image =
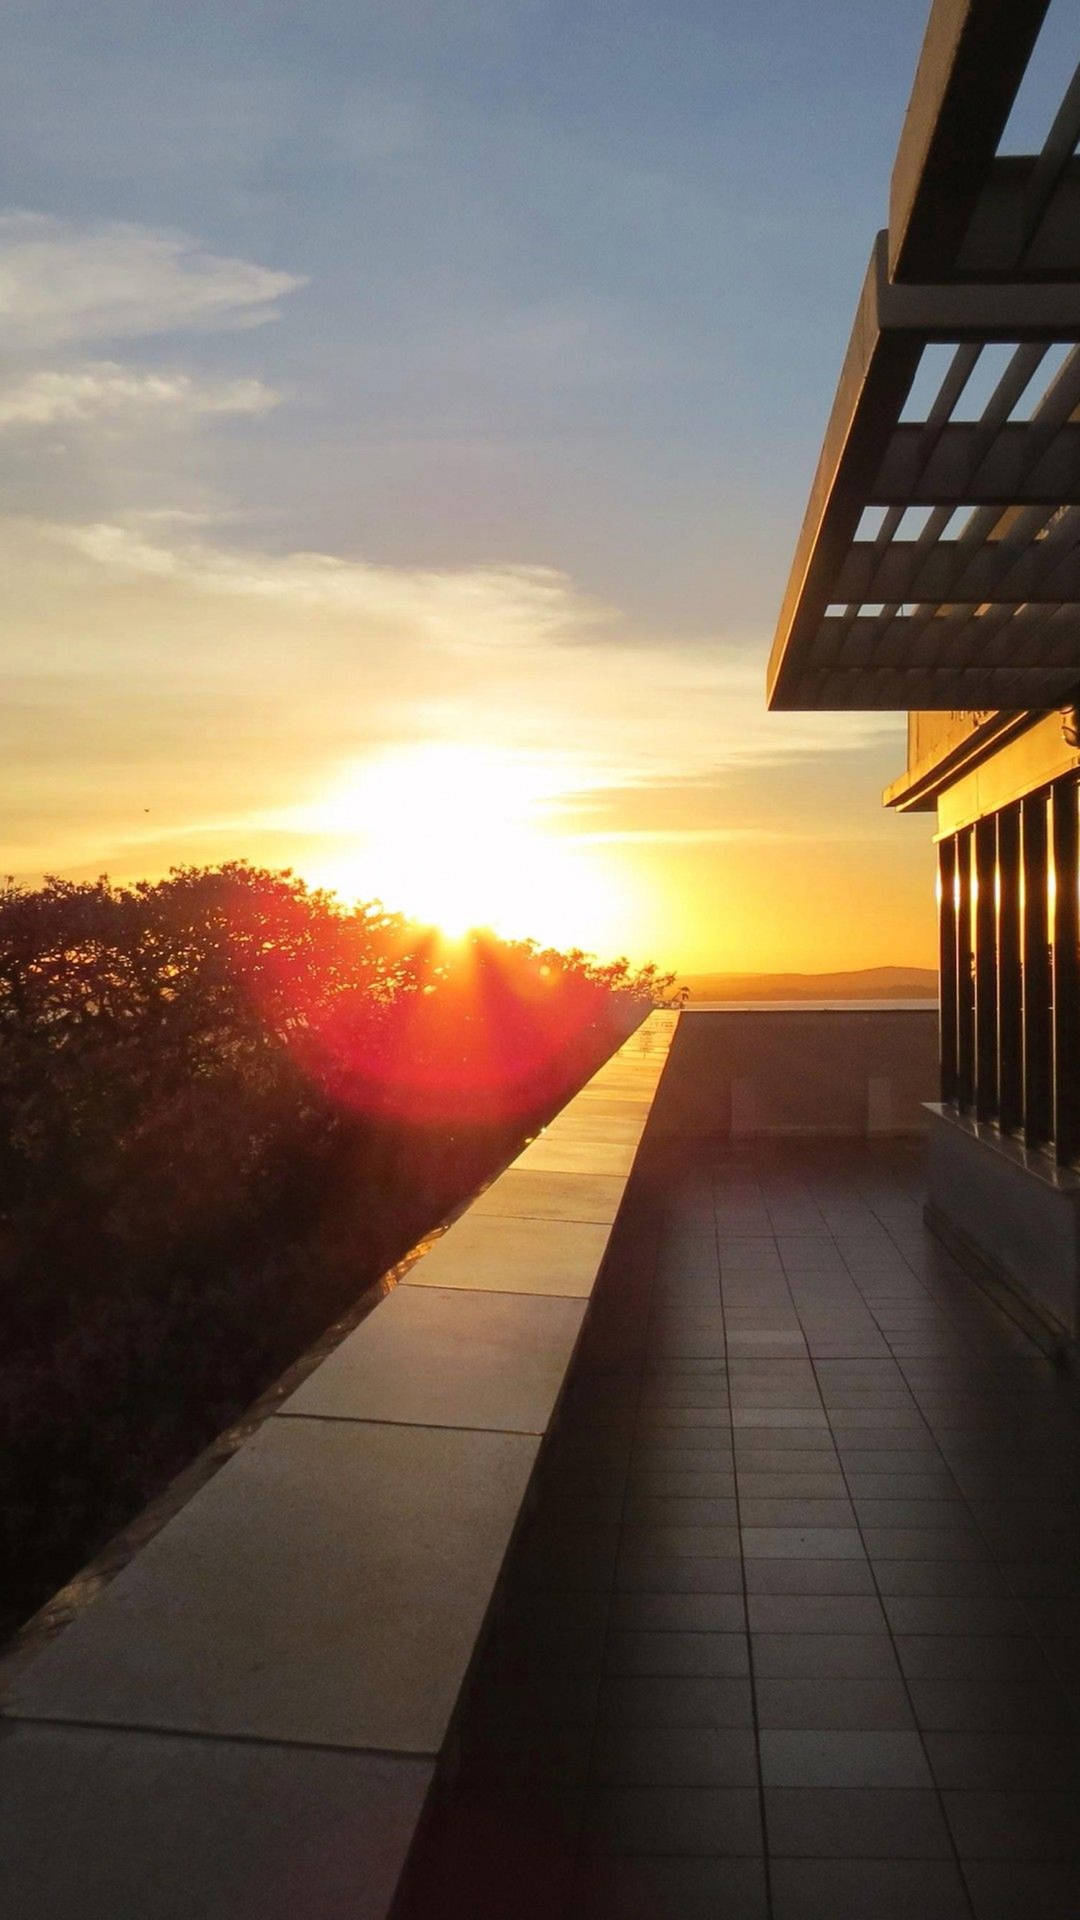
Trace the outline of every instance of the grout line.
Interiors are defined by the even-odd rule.
[[[599,1266],[588,1289],[584,1292],[562,1293],[552,1289],[534,1289],[507,1287],[453,1285],[445,1281],[401,1281],[400,1288],[477,1296],[496,1295],[500,1297],[538,1299],[567,1299],[588,1303],[592,1296],[599,1273]]]
[[[430,1761],[434,1767],[441,1749],[390,1748],[240,1731],[224,1731],[214,1728],[178,1727],[164,1723],[140,1722],[57,1714],[28,1713],[6,1708],[0,1716],[0,1724],[126,1734],[191,1742],[331,1753],[347,1757],[362,1756],[387,1760]]]
[[[761,1732],[753,1635],[751,1629],[741,1511],[740,1479],[735,1449],[735,1434],[731,1393],[730,1355],[728,1351],[727,1322],[715,1181],[711,1180],[713,1216],[713,1235],[716,1259],[718,1292],[724,1338],[729,1428],[731,1438],[736,1527],[738,1536],[740,1577],[744,1611],[761,1834],[766,1915],[773,1916],[772,1867],[765,1788],[761,1750]],[[775,1233],[771,1237],[775,1248]]]
[[[273,1419],[318,1423],[348,1427],[357,1426],[390,1427],[411,1431],[425,1431],[490,1434],[508,1437],[543,1438],[548,1428],[506,1428],[445,1422],[396,1420],[374,1416],[344,1415],[299,1411],[278,1410]]]

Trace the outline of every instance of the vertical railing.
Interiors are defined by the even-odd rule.
[[[938,854],[942,1101],[1036,1148],[1051,1150],[1060,1165],[1080,1163],[1080,781],[1068,776],[939,841]]]
[[[1077,785],[1071,781],[1060,781],[1053,787],[1051,798],[1053,873],[1052,904],[1052,967],[1053,1131],[1057,1160],[1071,1165],[1080,1147],[1080,1085],[1077,1080],[1080,1063],[1080,916],[1078,905],[1080,886]]]
[[[957,1070],[956,1101],[962,1112],[973,1106],[975,1069],[974,1042],[974,1001],[972,920],[973,836],[970,828],[956,835],[957,902],[956,915],[957,1033]]]
[[[1052,1138],[1051,1057],[1049,1016],[1051,989],[1049,957],[1047,809],[1046,793],[1029,794],[1022,803],[1023,919],[1022,939],[1023,967],[1024,1100],[1023,1137],[1028,1147],[1039,1149]]]
[[[938,856],[940,1047],[941,1100],[948,1104],[956,1103],[958,1095],[958,1030],[957,915],[959,881],[958,877],[956,838],[951,836],[939,841]]]
[[[998,1120],[1001,1131],[1012,1134],[1022,1128],[1024,1115],[1023,1032],[1022,881],[1020,808],[1016,803],[997,815],[997,988]]]
[[[970,855],[972,862],[972,902],[974,1026],[974,1099],[976,1117],[982,1121],[994,1121],[998,1113],[998,982],[996,904],[997,864],[996,824],[994,816],[979,820],[972,831]]]

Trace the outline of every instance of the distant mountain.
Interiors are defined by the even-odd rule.
[[[691,1001],[799,1000],[866,1000],[937,999],[938,977],[936,970],[916,967],[884,966],[875,968],[814,974],[805,973],[747,974],[724,973],[679,975],[678,985],[687,987]]]

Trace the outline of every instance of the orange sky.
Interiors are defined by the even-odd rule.
[[[925,0],[883,8],[835,0],[808,35],[796,0],[747,9],[585,1],[564,16],[514,0],[390,8],[315,0],[293,32],[277,10],[214,7],[98,10],[92,35],[75,0],[18,12],[0,85],[18,207],[0,211],[0,553],[4,698],[0,706],[0,873],[156,877],[173,864],[250,857],[400,908],[689,970],[804,970],[934,961],[930,821],[884,815],[879,792],[904,764],[902,715],[766,715],[764,664],[892,154],[924,24]]]
[[[130,520],[75,529],[25,521],[7,530],[6,575],[19,581],[7,649],[18,661],[18,749],[0,766],[0,795],[9,829],[5,866],[27,881],[47,869],[75,876],[152,877],[174,863],[248,857],[423,916],[479,919],[503,931],[689,969],[774,970],[933,962],[931,821],[885,814],[878,796],[903,761],[902,725],[892,716],[765,714],[759,645],[665,651],[652,637],[625,633],[618,610],[596,605],[555,572],[496,569],[410,573],[324,557],[238,553],[177,522]]]

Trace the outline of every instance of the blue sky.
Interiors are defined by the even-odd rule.
[[[10,622],[15,720],[3,775],[14,871],[132,871],[244,851],[317,863],[296,809],[362,758],[419,736],[492,739],[558,764],[545,790],[553,832],[622,834],[620,858],[636,861],[633,915],[617,923],[622,943],[655,949],[647,916],[678,926],[678,960],[780,966],[797,935],[769,901],[752,844],[794,875],[816,840],[845,902],[872,884],[883,931],[862,958],[929,957],[928,824],[878,815],[878,791],[902,761],[902,720],[883,716],[764,717],[763,664],[872,236],[886,215],[889,172],[925,22],[925,0],[713,5],[397,4],[29,5],[9,9],[1,100],[0,316],[6,311],[0,539],[17,576]],[[844,963],[820,941],[804,942],[807,964]],[[745,903],[721,925],[709,872],[723,900]]]

